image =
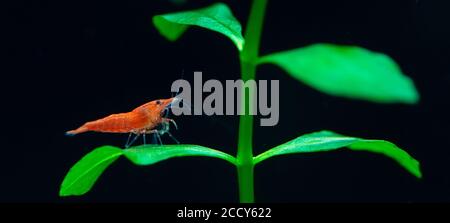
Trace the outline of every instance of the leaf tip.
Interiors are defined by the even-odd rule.
[[[411,105],[418,104],[420,101],[420,95],[418,91],[415,87],[413,83],[412,86],[410,90],[410,93],[405,97],[405,101],[404,102]]]
[[[66,197],[71,195],[65,191],[61,189],[59,192],[59,196],[62,197]]]
[[[58,195],[61,197],[76,196],[78,196],[83,195],[89,191],[89,189],[87,190],[75,190],[71,187],[68,184],[67,179],[66,181],[67,175],[66,177],[61,185]]]
[[[420,162],[414,159],[413,160],[413,165],[409,170],[411,173],[413,175],[419,179],[422,179],[423,176],[422,173],[420,166]]]
[[[178,40],[181,35],[186,31],[187,27],[186,25],[179,24],[173,23],[167,20],[168,19],[163,16],[165,15],[154,15],[152,19],[153,24],[160,34],[168,40],[172,42]]]
[[[59,195],[60,197],[64,197],[67,196],[64,192],[63,190],[59,190],[58,196]]]
[[[76,194],[71,193],[70,190],[68,190],[64,184],[64,181],[63,184],[60,189],[58,195],[61,197],[66,197],[76,195]]]
[[[418,104],[420,100],[420,94],[414,83],[414,81],[409,77],[402,73],[402,82],[403,84],[398,86],[397,89],[397,102],[411,105]]]

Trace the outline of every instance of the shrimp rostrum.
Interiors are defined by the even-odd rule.
[[[108,116],[94,121],[87,122],[75,130],[67,131],[66,135],[74,135],[90,131],[108,133],[130,133],[125,147],[129,147],[138,137],[142,135],[145,143],[145,134],[154,134],[154,135],[161,145],[162,143],[160,136],[166,134],[170,137],[177,143],[178,142],[169,131],[171,122],[177,129],[177,126],[174,120],[167,118],[164,115],[173,103],[180,99],[173,97],[172,98],[155,100],[142,105],[129,112],[114,114]],[[136,136],[130,141],[131,137],[134,133]]]

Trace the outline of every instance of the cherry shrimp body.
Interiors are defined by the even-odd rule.
[[[164,117],[165,111],[174,103],[179,99],[173,96],[172,98],[155,100],[142,105],[129,112],[114,114],[108,116],[94,121],[87,122],[75,130],[67,131],[65,135],[74,135],[90,131],[108,133],[130,133],[125,147],[130,146],[140,135],[144,135],[144,145],[145,143],[145,134],[155,134],[159,142],[161,143],[160,135],[167,134],[176,142],[179,142],[169,133],[169,126],[172,122],[177,129],[177,126],[174,120]],[[130,138],[132,134],[136,134],[136,136],[130,143]],[[163,126],[159,130],[158,126]]]

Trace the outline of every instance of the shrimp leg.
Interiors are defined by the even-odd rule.
[[[129,133],[127,140],[125,144],[125,148],[127,148],[128,147],[131,136],[133,133]]]
[[[159,145],[161,145],[162,147],[163,144],[160,136],[158,132],[156,132],[155,135],[159,143]]]
[[[146,135],[144,131],[143,136],[143,144],[146,145]]]
[[[171,139],[177,143],[175,144],[180,144],[180,142],[168,131],[166,132]]]
[[[161,135],[166,134],[174,141],[178,144],[180,144],[180,142],[171,134],[169,130],[170,130],[169,125],[170,127],[170,123],[174,123],[173,124],[177,130],[178,128],[176,122],[172,119],[167,118],[163,118],[163,123],[162,121],[163,129],[159,131],[161,131]]]
[[[160,133],[159,131],[161,130],[153,129],[151,130],[147,130],[143,132],[144,136],[146,134],[154,134],[153,137],[151,145],[152,144],[157,144],[162,145],[162,141],[160,137]]]
[[[159,144],[159,141],[158,143],[156,135],[152,135],[150,144]]]
[[[140,135],[141,134],[136,134],[136,136],[129,142],[127,142],[126,146],[125,144],[125,148],[127,148],[133,144],[137,139]]]
[[[167,123],[171,123],[176,127],[174,128],[178,130],[178,127],[176,123],[173,119],[165,118],[164,119],[163,117],[162,122]]]

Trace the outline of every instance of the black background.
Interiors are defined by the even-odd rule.
[[[109,114],[127,111],[150,100],[171,97],[170,84],[181,76],[192,81],[193,71],[203,71],[203,79],[236,79],[240,77],[237,51],[232,42],[222,35],[199,28],[191,28],[178,42],[170,43],[160,36],[151,23],[152,15],[206,6],[214,1],[189,1],[180,7],[164,0],[132,1],[15,1],[7,6],[7,24],[3,30],[6,59],[2,75],[3,145],[1,157],[0,201],[7,202],[239,202],[235,169],[226,162],[207,158],[186,158],[174,159],[146,167],[137,167],[122,158],[108,169],[86,196],[62,198],[58,197],[59,186],[70,167],[93,148],[106,144],[123,146],[127,135],[116,135],[89,133],[67,138],[63,133],[83,123]],[[274,127],[255,127],[255,154],[303,134],[324,129],[359,137],[386,139],[396,143],[421,161],[424,178],[419,181],[388,158],[373,154],[343,150],[326,153],[292,155],[268,160],[255,168],[256,202],[448,202],[450,198],[450,144],[447,137],[450,111],[450,29],[448,25],[450,5],[444,1],[349,1],[271,1],[268,6],[262,41],[261,55],[320,42],[357,45],[388,54],[398,62],[406,74],[413,78],[421,95],[421,101],[417,106],[376,104],[339,98],[323,94],[291,78],[281,70],[273,66],[265,65],[258,69],[258,79],[280,79],[280,123]],[[181,129],[173,132],[182,143],[198,144],[221,150],[234,155],[236,151],[238,117],[186,117],[175,117]],[[249,11],[250,1],[225,1],[244,26]]]

